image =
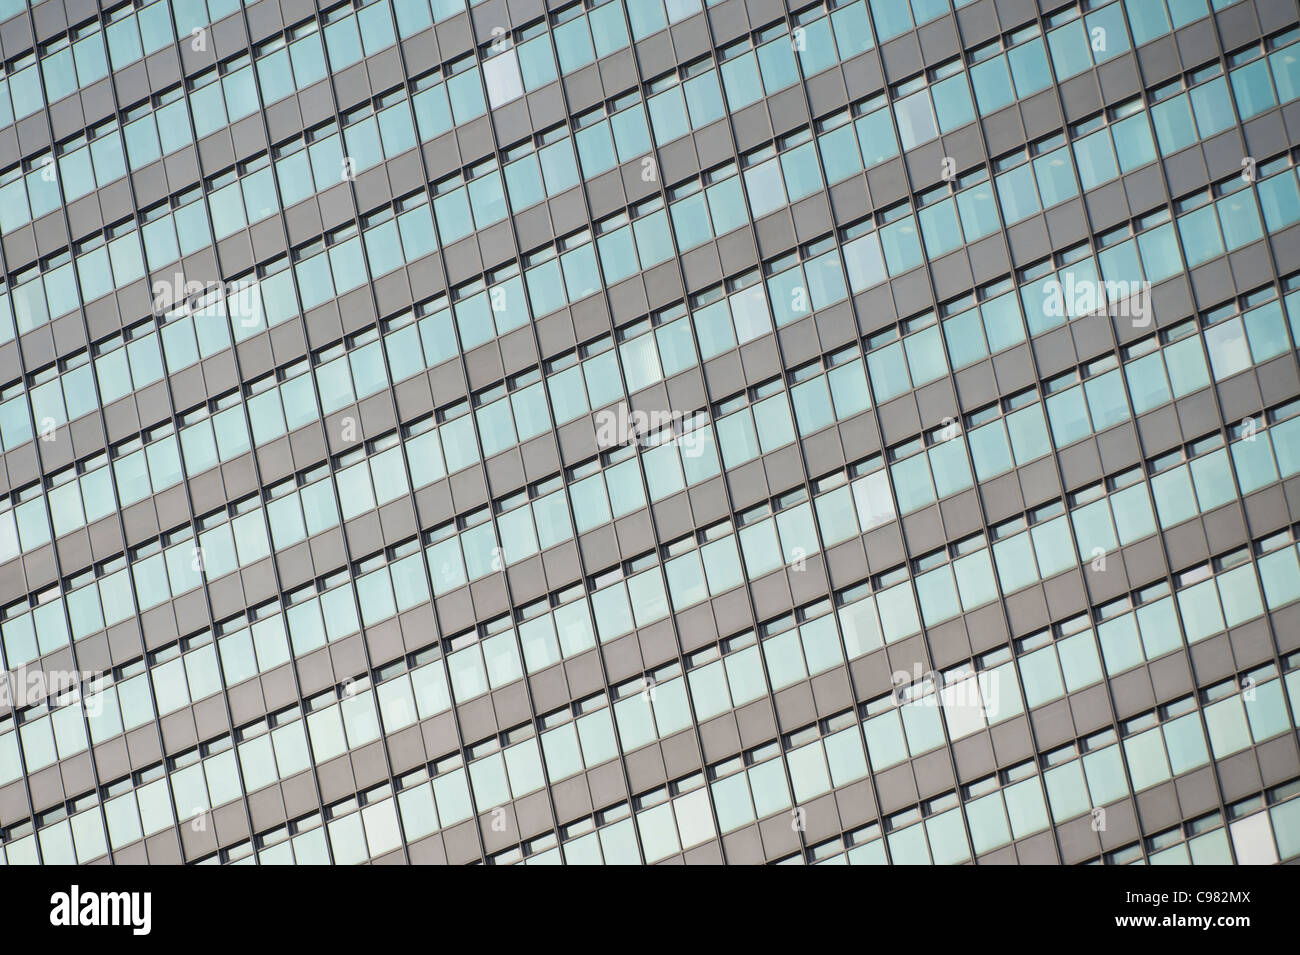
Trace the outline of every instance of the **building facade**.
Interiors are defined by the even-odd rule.
[[[0,0],[0,663],[0,862],[20,863],[883,864],[1278,863],[1300,857],[1300,180],[1300,11],[1291,0],[209,0]]]

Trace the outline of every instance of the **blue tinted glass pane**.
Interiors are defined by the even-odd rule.
[[[856,121],[856,125],[864,166],[868,168],[898,154],[898,142],[895,133],[890,109],[879,109],[862,117]]]
[[[854,127],[850,125],[846,125],[818,137],[818,147],[828,181],[833,184],[844,179],[863,168]]]
[[[1172,223],[1168,223],[1138,236],[1138,243],[1147,280],[1154,283],[1182,271],[1183,267]]]
[[[1140,45],[1164,35],[1172,29],[1163,3],[1152,3],[1147,0],[1123,0],[1123,4],[1135,43]]]
[[[1036,158],[1033,163],[1043,207],[1048,208],[1078,194],[1078,187],[1075,180],[1069,150],[1063,147],[1055,151]]]
[[[871,233],[846,244],[843,249],[850,284],[853,291],[858,292],[883,282],[887,276],[878,234]]]
[[[724,112],[721,90],[716,70],[689,79],[683,84],[685,93],[686,103],[693,128],[697,129],[721,117]]]
[[[790,202],[794,202],[822,188],[820,169],[815,156],[815,144],[810,142],[782,154],[779,159]]]
[[[1225,244],[1230,251],[1263,237],[1263,230],[1258,211],[1250,190],[1240,190],[1234,194],[1219,200],[1216,204],[1223,229]]]
[[[1224,251],[1218,227],[1218,220],[1213,206],[1208,206],[1179,217],[1178,228],[1186,255],[1188,267],[1194,267],[1220,254]]]
[[[589,29],[585,17],[580,16],[557,28],[552,32],[562,72],[569,73],[592,61],[595,54]]]
[[[764,94],[756,55],[753,51],[724,62],[721,67],[723,85],[725,89],[728,108],[733,113],[756,101]]]
[[[898,123],[899,133],[904,151],[919,144],[935,138],[939,133],[928,92],[923,90],[917,93],[894,102],[894,112]]]
[[[1145,115],[1140,113],[1118,123],[1111,129],[1121,170],[1127,172],[1154,161],[1156,157],[1156,150],[1149,123]]]
[[[1051,84],[1051,73],[1044,44],[1040,37],[1020,45],[1009,51],[1007,55],[1017,95],[1022,98],[1046,88]]]
[[[867,11],[866,0],[859,1],[832,11],[831,19],[840,61],[845,61],[873,47],[872,29]]]
[[[965,76],[959,74],[935,84],[931,90],[940,129],[944,132],[949,132],[975,119],[974,107]]]
[[[1167,156],[1191,144],[1197,136],[1188,97],[1184,94],[1151,107],[1151,115],[1162,154]]]
[[[836,63],[836,52],[832,34],[831,19],[827,16],[797,28],[792,34],[793,43],[798,54],[801,69],[804,76],[811,77]]]
[[[871,0],[871,19],[874,24],[876,33],[882,43],[911,29],[913,25],[909,6],[900,0]]]
[[[951,199],[947,199],[942,202],[922,209],[918,215],[927,254],[932,258],[939,256],[959,246],[962,241],[961,231],[958,222],[955,202]]]
[[[1017,97],[1011,85],[1011,76],[1004,56],[999,56],[991,60],[972,67],[970,73],[977,101],[981,114],[988,115],[1012,102]]]
[[[1191,107],[1196,119],[1196,124],[1201,138],[1206,138],[1233,125],[1235,121],[1231,100],[1225,78],[1221,76],[1190,90]]]
[[[754,216],[762,216],[786,203],[785,189],[778,161],[771,160],[744,170],[745,187],[749,197]]]
[[[1089,40],[1082,20],[1077,19],[1048,33],[1048,45],[1057,80],[1062,81],[1078,74],[1091,67],[1092,63],[1089,47]]]
[[[1104,129],[1074,142],[1073,147],[1076,166],[1085,189],[1091,189],[1118,176],[1119,170],[1112,145],[1110,131]]]
[[[915,221],[909,217],[885,227],[880,233],[885,259],[890,275],[897,275],[920,264],[924,258],[918,237]]]
[[[1034,184],[1033,167],[1027,164],[996,176],[997,190],[1005,221],[1008,225],[1013,224],[1038,211],[1039,207]]]
[[[613,167],[617,162],[613,141],[608,123],[603,122],[579,131],[575,137],[584,176],[590,178]]]
[[[1231,75],[1231,84],[1241,119],[1248,119],[1269,108],[1276,103],[1267,63],[1262,59],[1232,71]]]

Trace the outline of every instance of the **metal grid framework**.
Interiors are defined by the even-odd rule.
[[[0,862],[19,863],[1275,863],[1300,856],[1300,224],[1300,14],[1294,0],[578,0],[255,0],[0,0],[0,663]]]

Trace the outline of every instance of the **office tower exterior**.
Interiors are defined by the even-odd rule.
[[[352,0],[0,1],[0,655],[0,862],[19,863],[883,864],[1278,863],[1300,856],[1300,181],[1300,11],[1293,0]]]

